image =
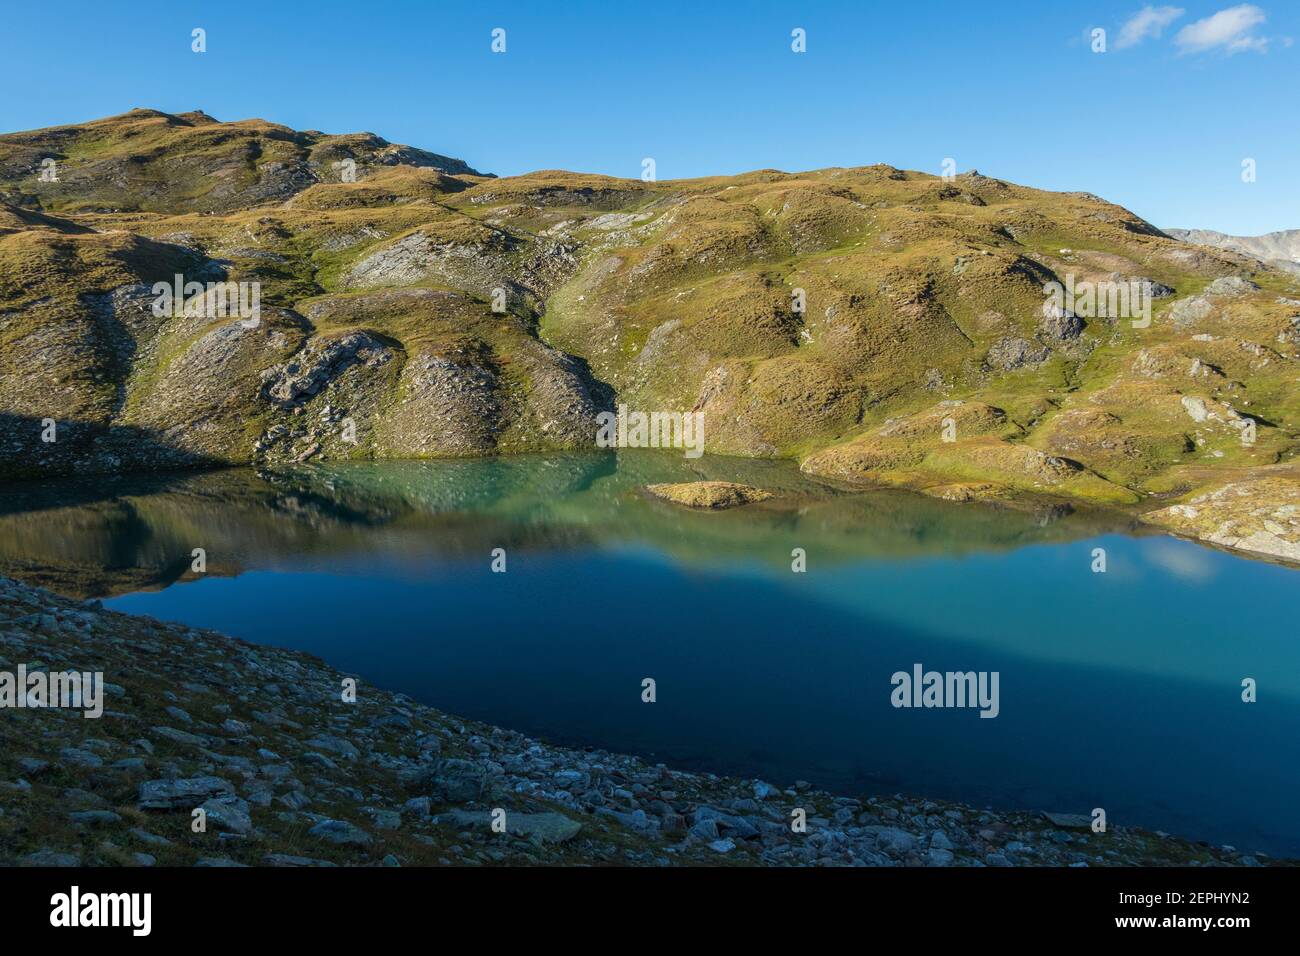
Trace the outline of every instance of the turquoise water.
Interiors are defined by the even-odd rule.
[[[561,742],[636,753],[676,766],[758,776],[783,785],[800,778],[832,790],[923,794],[983,805],[1086,813],[1103,806],[1112,824],[1134,824],[1277,855],[1300,855],[1300,721],[1299,572],[1142,531],[1120,516],[1055,508],[1013,509],[941,502],[893,491],[849,494],[809,482],[788,465],[717,459],[690,461],[650,453],[324,467],[264,477],[241,471],[202,476],[50,484],[7,491],[0,506],[0,572],[78,593],[110,595],[109,607],[210,627],[250,640],[307,650],[368,680],[444,709]],[[891,676],[918,663],[928,670],[998,672],[1000,714],[982,720],[976,710],[893,708]],[[695,513],[649,499],[638,490],[648,481],[735,479],[779,490],[781,499],[724,513]],[[189,572],[194,547],[207,550],[207,574]],[[1241,701],[1241,680],[1258,681],[1258,702]],[[1093,549],[1106,549],[1107,573],[1092,573]],[[493,548],[505,548],[507,572],[491,572]],[[807,553],[807,572],[790,571],[795,547]],[[656,703],[640,699],[645,677],[656,680]]]

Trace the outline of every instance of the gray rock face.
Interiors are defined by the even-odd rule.
[[[1183,504],[1177,504],[1143,516],[1143,520],[1191,537],[1198,537],[1221,546],[1300,562],[1300,483],[1284,475],[1231,483],[1200,495]]]
[[[403,811],[408,814],[417,818],[425,818],[431,815],[431,799],[428,797],[417,797],[409,800],[404,804]]]
[[[1253,291],[1257,291],[1261,288],[1252,281],[1237,276],[1230,276],[1217,279],[1210,283],[1205,290],[1205,294],[1232,297],[1241,296]]]
[[[1048,812],[1044,812],[1043,817],[1056,826],[1069,829],[1091,830],[1092,819],[1089,815]]]
[[[333,735],[322,734],[311,738],[307,741],[307,745],[348,759],[355,759],[360,756],[360,752],[354,744],[344,738]]]
[[[345,281],[348,286],[358,288],[407,285],[429,279],[488,295],[494,287],[503,287],[509,268],[508,257],[519,241],[505,232],[485,230],[472,241],[451,242],[430,231],[417,230],[368,255],[354,266]]]
[[[327,819],[318,823],[309,830],[309,835],[329,843],[341,845],[367,845],[371,843],[373,838],[366,832],[350,822],[332,819]]]
[[[1044,307],[1042,320],[1039,327],[1040,332],[1046,337],[1060,341],[1068,341],[1078,338],[1085,326],[1084,320],[1074,313],[1068,310],[1055,308],[1052,303],[1047,303]]]
[[[139,784],[138,805],[140,809],[154,810],[194,809],[211,798],[232,795],[235,788],[227,781],[213,775],[191,778],[150,780]]]
[[[1046,346],[1018,337],[1004,337],[995,343],[990,349],[986,357],[987,364],[992,368],[1004,371],[1011,371],[1044,363],[1050,356],[1050,351]]]
[[[264,374],[262,396],[283,408],[289,408],[314,395],[329,382],[341,376],[352,367],[376,368],[385,364],[393,358],[393,351],[378,339],[366,332],[350,332],[341,337],[312,343],[285,365],[268,369]]]
[[[292,790],[275,798],[276,802],[293,811],[302,810],[311,804],[311,799],[306,793],[300,790]]]
[[[170,727],[155,727],[150,730],[154,735],[176,743],[188,746],[202,746],[205,742],[203,737]]]
[[[391,411],[381,426],[382,439],[408,455],[421,456],[435,453],[480,454],[492,451],[500,431],[505,402],[500,377],[489,364],[467,357],[456,361],[422,352],[406,363],[400,378],[402,399]]]
[[[689,832],[692,837],[703,840],[715,840],[720,836],[718,823],[716,819],[701,819],[692,825]]]
[[[729,835],[745,839],[759,836],[759,830],[748,820],[741,816],[726,813],[709,806],[702,806],[696,810],[696,818],[697,822],[712,820],[717,822],[718,827]]]
[[[1130,280],[1138,283],[1142,288],[1144,293],[1152,299],[1157,299],[1166,298],[1176,294],[1176,290],[1171,287],[1152,279],[1145,277],[1131,277]]]
[[[215,829],[238,834],[247,834],[253,829],[248,802],[240,798],[231,796],[207,800],[201,806],[205,812],[208,826]]]
[[[755,781],[753,789],[755,798],[759,800],[765,800],[778,794],[779,790],[772,785],[763,781]]]
[[[891,855],[898,856],[906,854],[914,850],[917,844],[916,838],[911,834],[901,829],[893,827],[881,827],[876,830],[877,848]]]
[[[1214,307],[1211,301],[1203,295],[1186,298],[1173,304],[1170,314],[1171,318],[1176,326],[1184,326],[1191,325],[1210,317],[1214,311]]]
[[[472,761],[456,758],[440,760],[427,780],[431,798],[441,803],[465,803],[479,799],[484,795],[487,785],[487,774],[485,768]]]
[[[101,758],[90,752],[80,748],[66,747],[60,751],[60,759],[65,763],[80,767],[95,768],[102,766],[103,762]]]
[[[375,827],[384,830],[392,830],[399,829],[402,824],[402,817],[399,812],[390,810],[375,810],[371,815]]]

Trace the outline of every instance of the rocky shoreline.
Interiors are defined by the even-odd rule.
[[[789,786],[668,769],[628,756],[551,746],[515,732],[456,718],[338,671],[308,654],[251,644],[212,632],[104,610],[97,601],[80,603],[0,577],[0,672],[102,672],[105,691],[98,720],[66,708],[0,709],[0,865],[68,866],[583,865],[665,866],[684,865],[986,866],[1277,865],[1280,860],[1112,824],[1105,833],[1092,833],[1089,818],[1049,813],[994,811],[921,798],[832,796],[800,781]],[[791,825],[800,809],[807,825],[803,833]]]

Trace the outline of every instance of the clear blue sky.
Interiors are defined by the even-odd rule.
[[[550,167],[638,177],[642,157],[654,157],[661,180],[773,167],[788,170],[881,163],[938,172],[945,156],[966,168],[1042,188],[1091,191],[1126,206],[1159,225],[1200,227],[1245,234],[1300,227],[1300,44],[1300,2],[1265,0],[1246,8],[1226,0],[1177,0],[1152,6],[1183,8],[1157,35],[1119,49],[1121,26],[1146,5],[1142,2],[997,2],[830,0],[823,2],[586,2],[423,2],[338,0],[191,3],[169,0],[70,2],[12,2],[0,39],[0,130],[9,131],[85,120],[144,106],[174,112],[201,108],[221,120],[260,117],[294,127],[339,132],[359,130],[462,158],[480,170],[506,175]],[[1092,26],[1108,29],[1108,52],[1091,53],[1087,32]],[[208,53],[191,53],[190,30],[207,29]],[[794,27],[807,29],[807,54],[790,52]],[[490,52],[490,30],[506,29],[506,54]],[[1257,160],[1257,182],[1241,182],[1242,158]]]

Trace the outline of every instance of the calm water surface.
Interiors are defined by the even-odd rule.
[[[1103,806],[1112,822],[1138,824],[1251,850],[1300,856],[1300,640],[1300,572],[1141,531],[1116,515],[949,504],[899,492],[847,494],[808,481],[788,464],[672,457],[648,453],[457,462],[343,465],[261,476],[249,472],[12,486],[0,492],[0,572],[81,596],[104,595],[110,607],[217,629],[246,639],[307,650],[365,679],[449,711],[561,742],[632,752],[679,767],[758,776],[783,785],[800,778],[839,792],[911,792],[984,805],[1086,813]],[[892,708],[890,676],[917,663],[928,669],[1000,672],[1000,716],[981,720],[975,710]],[[738,479],[783,491],[781,500],[718,514],[688,512],[641,495],[644,483],[700,478]],[[208,552],[208,574],[188,572],[194,547]],[[1258,703],[1240,701],[1244,677],[1259,681]],[[506,548],[508,573],[490,572],[490,552]],[[657,703],[641,703],[642,678],[657,680]],[[793,548],[807,551],[807,574],[790,572]],[[1107,574],[1089,570],[1096,547],[1107,549]]]

